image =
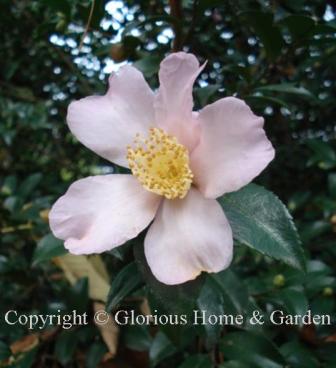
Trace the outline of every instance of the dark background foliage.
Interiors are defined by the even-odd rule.
[[[88,32],[83,38],[93,3],[83,0],[1,0],[0,120],[0,366],[29,367],[187,367],[336,367],[335,299],[336,165],[335,124],[336,5],[334,1],[311,0],[253,1],[244,0],[154,1],[95,1]],[[247,313],[259,308],[266,314],[277,307],[291,314],[302,314],[309,308],[315,313],[324,313],[333,315],[333,326],[251,326],[218,328],[210,325],[200,326],[120,327],[117,356],[112,358],[117,339],[112,325],[105,334],[92,324],[65,331],[51,326],[44,330],[29,331],[24,325],[7,326],[3,318],[7,310],[14,309],[26,314],[76,310],[88,312],[92,317],[97,294],[92,295],[92,273],[78,274],[72,280],[73,265],[66,271],[61,256],[64,252],[62,245],[50,235],[47,218],[51,204],[78,177],[121,170],[99,158],[79,144],[70,133],[65,123],[67,105],[71,100],[91,94],[104,92],[109,73],[125,62],[131,62],[142,71],[153,88],[158,87],[157,73],[160,60],[173,49],[191,51],[207,65],[197,82],[194,95],[197,108],[224,96],[234,95],[246,100],[255,112],[265,117],[265,128],[276,150],[276,159],[256,181],[274,193],[288,206],[299,232],[307,259],[307,273],[303,273],[238,244],[231,270],[209,278],[200,277],[199,284],[166,289],[151,279],[142,262],[141,238],[103,256],[112,286],[107,308],[113,311],[128,308],[144,313],[156,310],[160,313],[187,313],[190,309],[201,308],[216,313]],[[102,265],[90,257],[94,269],[105,275]]]

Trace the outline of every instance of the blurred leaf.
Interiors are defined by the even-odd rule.
[[[76,281],[76,282],[67,293],[64,293],[67,300],[67,304],[70,310],[76,310],[77,313],[82,314],[87,310],[89,302],[88,287],[88,279],[89,278],[85,277]]]
[[[98,302],[94,302],[94,310],[95,314],[98,313],[103,313],[103,320],[98,316],[97,320],[96,325],[99,330],[106,345],[112,357],[116,355],[118,345],[119,333],[119,327],[116,323],[112,315],[110,314],[105,314],[106,305]],[[97,323],[97,322],[102,320],[103,323]]]
[[[148,78],[152,76],[157,73],[159,69],[159,65],[161,61],[159,57],[151,55],[147,56],[145,56],[134,63],[133,62],[133,66],[140,70],[144,75]]]
[[[241,361],[248,364],[249,367],[258,368],[282,368],[286,365],[283,357],[276,346],[268,339],[261,335],[250,332],[233,332],[227,334],[222,340],[220,344],[220,349],[227,358]]]
[[[198,355],[193,355],[187,358],[178,368],[212,368],[213,366],[211,360],[208,355],[202,354],[196,354]]]
[[[215,84],[214,85],[210,85],[205,87],[195,89],[195,93],[201,107],[203,107],[207,104],[209,103],[211,97],[219,90],[220,86],[221,85]]]
[[[330,173],[328,176],[328,188],[329,192],[334,199],[336,199],[336,173]]]
[[[311,197],[311,193],[307,191],[303,191],[305,192],[297,192],[293,194],[290,198],[288,202],[288,207],[291,212],[293,212],[299,209],[306,204],[310,197]]]
[[[302,240],[302,241],[307,242],[327,232],[331,229],[331,224],[324,220],[320,220],[322,221],[315,221],[308,224],[302,227],[300,232]]]
[[[66,364],[71,360],[77,346],[78,342],[78,338],[77,331],[75,330],[70,330],[68,331],[63,331],[58,337],[55,344],[55,350],[54,352],[57,359],[62,365]]]
[[[279,302],[279,303],[283,305],[288,313],[292,315],[303,315],[307,313],[309,306],[307,298],[302,290],[288,289],[284,289],[277,292],[274,296]]]
[[[136,263],[132,262],[126,266],[116,275],[112,281],[110,290],[107,299],[107,310],[110,311],[117,307],[120,302],[127,296],[137,289],[142,283],[142,278],[138,270]]]
[[[316,359],[310,350],[303,345],[295,341],[289,342],[281,346],[280,350],[292,368],[314,368],[319,365]]]
[[[278,98],[271,97],[267,96],[257,95],[250,95],[245,97],[246,100],[250,102],[255,106],[266,108],[266,107],[271,106],[277,105],[289,109],[289,105],[284,101]]]
[[[10,357],[11,356],[11,352],[8,346],[2,341],[0,341],[0,363],[1,365],[1,361],[6,359]]]
[[[137,351],[145,351],[149,350],[153,340],[151,336],[147,327],[142,325],[128,325],[123,328],[123,329],[125,344],[129,349]]]
[[[241,14],[244,19],[254,30],[256,34],[264,45],[266,53],[270,59],[275,60],[281,53],[284,42],[281,33],[279,29],[273,22],[273,14],[256,11],[250,11],[248,12],[244,12]]]
[[[17,178],[14,176],[7,176],[4,181],[1,188],[1,193],[2,193],[7,196],[13,195],[15,191],[17,184]]]
[[[32,192],[42,179],[42,174],[38,173],[28,176],[22,183],[21,183],[18,189],[18,195],[25,198],[26,197]]]
[[[103,263],[96,260],[101,256],[88,256],[67,254],[63,256],[54,258],[53,260],[56,265],[62,269],[66,277],[71,284],[75,284],[78,279],[85,277],[87,277],[89,281],[89,295],[91,299],[106,301],[109,289],[109,280],[105,276],[107,272]]]
[[[234,238],[240,242],[264,254],[288,264],[299,269],[305,269],[305,258],[302,250],[297,232],[291,217],[286,208],[278,198],[274,194],[259,186],[254,184],[250,184],[239,191],[222,196],[219,201],[223,208],[225,213],[228,218],[233,231]]]
[[[313,151],[314,155],[310,159],[308,163],[308,167],[314,164],[318,164],[318,167],[325,170],[336,167],[336,153],[329,142],[327,142],[320,140],[306,140],[306,145]]]
[[[88,352],[86,356],[86,368],[96,368],[98,367],[100,362],[107,351],[106,347],[100,342],[94,342],[90,347]]]
[[[302,87],[296,87],[295,85],[286,83],[281,83],[283,84],[278,84],[262,86],[255,89],[255,91],[264,92],[282,93],[285,94],[294,95],[298,97],[313,99],[317,98],[309,91],[306,88]]]
[[[38,243],[35,249],[33,257],[32,262],[34,266],[43,262],[48,261],[55,257],[63,255],[67,253],[67,250],[65,249],[62,241],[56,238],[52,234],[48,234],[43,237]]]
[[[175,347],[167,337],[166,335],[161,332],[158,332],[155,337],[151,346],[149,353],[150,360],[153,367],[154,367],[163,360],[176,352],[176,348]]]

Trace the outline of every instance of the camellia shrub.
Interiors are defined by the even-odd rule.
[[[336,164],[335,123],[336,7],[334,1],[235,1],[197,0],[193,1],[51,0],[15,1],[3,0],[1,9],[0,176],[0,367],[73,367],[282,368],[336,367],[336,272]]]

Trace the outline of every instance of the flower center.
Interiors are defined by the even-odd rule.
[[[144,138],[137,134],[134,143],[134,147],[127,146],[127,157],[132,174],[138,179],[145,189],[160,195],[162,195],[169,199],[182,198],[186,195],[192,183],[193,175],[189,167],[189,157],[187,149],[182,145],[178,143],[176,138],[165,133],[162,129],[154,128],[150,128],[148,137]]]

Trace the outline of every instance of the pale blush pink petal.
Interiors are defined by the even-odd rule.
[[[228,192],[236,191],[250,182],[261,173],[274,157],[275,153],[271,143],[267,138],[263,127],[264,119],[253,114],[244,101],[233,97],[228,97],[217,101],[201,110],[198,118],[201,129],[200,143],[191,154],[191,168],[193,172],[195,184],[206,198],[216,198]]]
[[[59,198],[50,211],[49,218],[51,230],[56,237],[65,240],[65,246],[72,254],[83,254],[100,253],[111,249],[122,244],[128,240],[135,237],[152,221],[160,202],[160,197],[143,189],[135,177],[128,175],[119,175],[118,174],[88,177],[77,181],[71,185],[65,195]]]
[[[170,134],[176,136],[179,142],[183,144],[191,151],[198,141],[199,137],[199,130],[195,121],[192,115],[193,101],[192,90],[195,79],[202,70],[204,66],[200,67],[199,63],[194,55],[182,52],[178,52],[170,55],[163,60],[160,66],[159,76],[160,86],[157,94],[155,97],[155,115],[157,125]]]
[[[71,103],[68,109],[67,121],[71,131],[77,138],[82,143],[87,147],[106,159],[123,166],[128,167],[128,163],[126,157],[126,149],[127,145],[132,143],[137,132],[147,136],[149,127],[154,126],[154,110],[153,105],[154,95],[140,72],[132,66],[123,66],[117,74],[112,74],[109,80],[109,90],[104,96],[90,96]]]
[[[145,240],[145,255],[152,272],[158,280],[168,285],[179,284],[195,278],[203,271],[210,272],[218,272],[228,267],[232,259],[233,245],[232,232],[229,224],[222,209],[216,200],[204,198],[196,189],[192,188],[184,199],[178,200],[163,200],[153,223],[147,233]]]

